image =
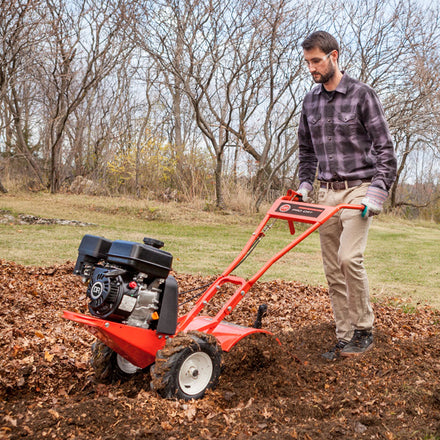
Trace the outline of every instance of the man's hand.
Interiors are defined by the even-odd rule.
[[[297,190],[297,193],[302,197],[302,201],[307,203],[308,202],[310,198],[308,197],[309,191],[309,190],[305,188],[301,188]]]
[[[384,203],[388,195],[387,191],[377,187],[373,186],[369,186],[366,194],[364,198],[362,199],[361,204],[365,206],[364,210],[362,212],[362,217],[370,217],[374,215],[378,215],[382,211],[383,207],[383,203]]]
[[[296,192],[302,197],[302,201],[306,203],[310,200],[309,195],[313,189],[312,185],[306,182],[302,182],[299,187],[299,188]]]

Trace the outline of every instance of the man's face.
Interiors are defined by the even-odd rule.
[[[325,84],[335,75],[336,69],[335,58],[336,60],[336,51],[333,51],[326,54],[318,48],[314,48],[309,50],[304,50],[304,59],[307,66],[313,78],[316,83],[321,83]]]

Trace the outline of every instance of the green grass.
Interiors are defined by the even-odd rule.
[[[165,249],[174,255],[173,267],[176,272],[207,275],[215,275],[224,271],[238,254],[257,226],[265,213],[249,215],[203,211],[204,202],[191,204],[161,203],[156,201],[69,195],[25,194],[0,195],[0,208],[17,216],[21,213],[34,215],[46,218],[58,218],[88,222],[91,226],[33,225],[23,225],[12,223],[0,225],[0,258],[26,265],[48,266],[57,263],[76,260],[78,246],[84,234],[100,235],[110,239],[121,239],[141,242],[145,235],[165,241]],[[440,226],[432,223],[413,223],[389,217],[383,216],[375,219],[371,228],[365,259],[373,297],[403,298],[407,312],[411,313],[420,304],[429,304],[440,309],[440,274],[438,251],[440,240]],[[313,285],[325,285],[318,236],[315,232],[269,269],[261,280],[281,279],[298,281]],[[235,271],[237,275],[245,277],[252,275],[276,252],[292,240],[286,223],[278,220],[249,259]],[[306,226],[298,224],[297,229],[301,230]]]

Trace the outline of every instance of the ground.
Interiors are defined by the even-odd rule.
[[[334,328],[326,288],[281,281],[257,283],[232,314],[231,321],[251,326],[259,304],[269,304],[269,312],[262,324],[281,341],[281,346],[272,337],[246,338],[223,356],[223,367],[218,386],[198,401],[165,400],[150,389],[148,371],[127,382],[108,385],[97,383],[89,364],[90,347],[95,338],[78,324],[62,319],[63,309],[88,313],[85,287],[77,276],[72,275],[73,263],[44,268],[26,267],[0,260],[0,370],[0,439],[171,439],[440,439],[440,313],[425,306],[410,307],[398,298],[376,303],[375,347],[358,359],[325,361],[320,354],[334,342]],[[210,282],[212,278],[175,274],[181,291]]]

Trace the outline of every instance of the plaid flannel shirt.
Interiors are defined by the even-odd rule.
[[[318,181],[345,181],[363,179],[372,181],[372,185],[388,191],[395,179],[397,163],[389,130],[383,109],[378,97],[372,88],[350,77],[345,72],[333,95],[328,95],[322,84],[315,87],[305,96],[298,130],[299,146],[299,178],[302,186],[313,184],[318,166]]]

